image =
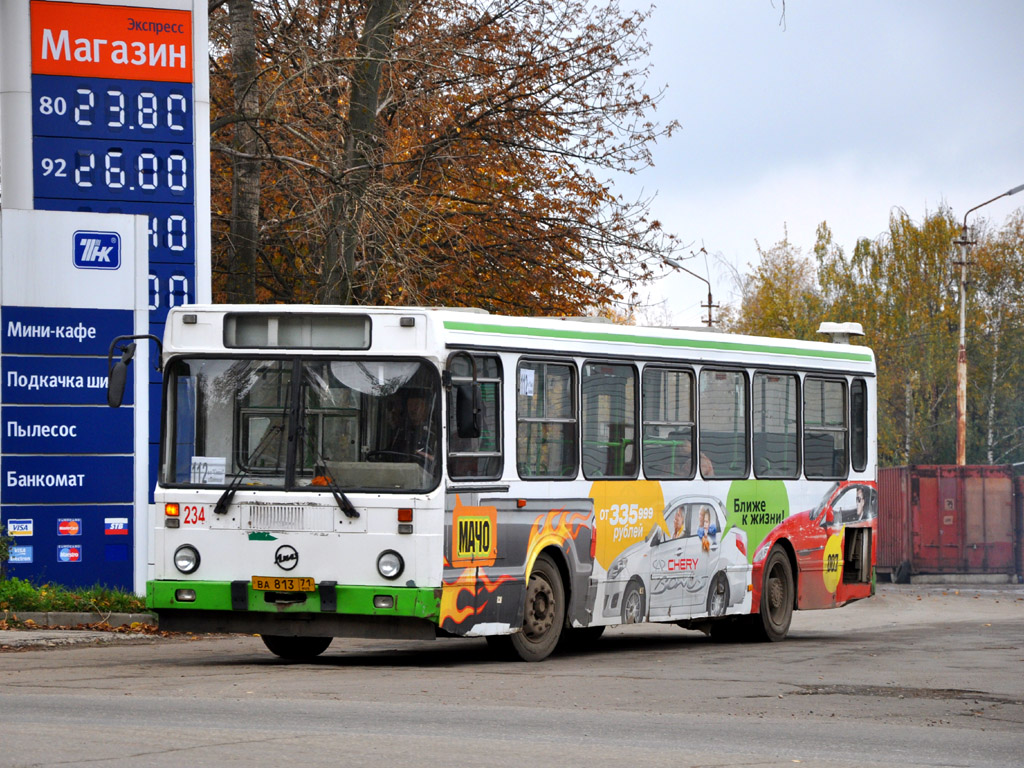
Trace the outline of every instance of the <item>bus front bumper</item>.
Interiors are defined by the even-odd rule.
[[[213,632],[409,639],[435,637],[440,612],[441,588],[341,585],[331,582],[322,582],[311,592],[276,592],[255,590],[249,581],[220,582],[208,581],[149,581],[147,585],[147,607],[158,614],[160,629],[170,631]]]

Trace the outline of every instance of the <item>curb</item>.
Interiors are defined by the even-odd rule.
[[[909,577],[909,584],[956,585],[968,585],[972,586],[983,585],[1014,584],[1018,583],[1016,576],[1012,574],[914,574]]]
[[[157,625],[157,618],[154,614],[142,613],[113,613],[107,614],[80,612],[26,612],[4,611],[2,618],[23,622],[31,620],[39,627],[73,627],[92,624],[105,623],[112,627],[127,626],[136,623],[142,623],[152,625]]]

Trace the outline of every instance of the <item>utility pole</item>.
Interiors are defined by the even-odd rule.
[[[699,305],[709,311],[706,320],[702,320],[709,328],[713,327],[714,322],[716,322],[713,318],[713,309],[717,309],[720,305],[713,303],[712,290],[709,280],[690,270],[674,259],[670,258],[665,258],[666,263],[689,274],[706,283],[708,287],[707,303]]]
[[[959,345],[957,357],[956,390],[956,464],[962,466],[966,464],[966,402],[967,380],[966,333],[966,304],[967,270],[969,263],[969,248],[976,243],[968,237],[967,216],[982,207],[1001,198],[1013,195],[1024,190],[1024,185],[1019,185],[968,210],[964,216],[961,237],[953,243],[961,247],[959,294]]]

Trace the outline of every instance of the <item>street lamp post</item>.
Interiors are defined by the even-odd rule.
[[[974,243],[968,238],[967,216],[982,207],[1002,198],[1024,191],[1024,185],[1019,185],[968,210],[964,216],[960,240],[954,242],[961,247],[959,298],[959,344],[957,360],[956,403],[956,465],[963,466],[966,462],[966,410],[967,364],[965,342],[966,310],[966,273],[969,256],[969,247]]]
[[[706,283],[708,287],[708,297],[707,304],[700,306],[708,308],[708,316],[705,321],[709,328],[713,326],[714,320],[712,314],[712,310],[718,306],[713,304],[711,284],[707,279],[696,273],[690,270],[674,259],[666,257],[665,261],[668,265],[681,270],[693,276]]]

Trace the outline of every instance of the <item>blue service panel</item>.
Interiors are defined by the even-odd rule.
[[[6,404],[52,404],[107,405],[107,358],[62,357],[40,357],[5,355],[3,360],[2,401]],[[133,376],[127,376],[124,404],[134,403]]]
[[[134,458],[130,456],[4,455],[0,461],[0,476],[2,480],[4,504],[60,504],[130,503],[133,499],[134,473]]]
[[[111,586],[130,587],[132,583],[133,553],[132,506],[119,504],[103,505],[62,504],[21,507],[4,505],[0,511],[10,531],[12,543],[7,567],[9,575],[32,580],[37,583],[51,581],[74,587],[90,587],[98,582]]]
[[[2,349],[4,354],[63,355],[107,355],[112,339],[119,335],[129,335],[133,333],[133,313],[129,310],[114,310],[4,306],[3,311]]]
[[[40,454],[133,453],[134,412],[132,408],[112,409],[105,405],[90,407],[66,406],[28,406],[4,405],[0,410],[5,454]]]

